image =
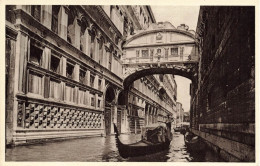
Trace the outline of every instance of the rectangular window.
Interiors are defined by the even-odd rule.
[[[36,20],[40,21],[41,15],[41,6],[39,5],[32,5],[31,8],[31,14]]]
[[[98,108],[100,108],[101,104],[101,100],[99,98],[98,100]]]
[[[90,76],[90,86],[93,87],[94,87],[95,76],[92,74]]]
[[[147,58],[148,58],[149,54],[148,55],[148,50],[142,50],[142,57]]]
[[[93,60],[94,57],[95,45],[95,36],[93,35],[91,35],[91,43],[90,52],[90,56]]]
[[[95,106],[95,102],[94,97],[91,97],[91,106],[95,107],[93,106]]]
[[[50,70],[56,73],[59,73],[60,69],[60,58],[54,55],[51,55],[51,61]]]
[[[59,99],[61,98],[61,86],[60,81],[55,80],[51,79],[50,80],[50,90],[49,92],[50,96],[49,96],[50,98]]]
[[[83,84],[86,84],[86,71],[82,69],[80,69],[79,78],[79,82]]]
[[[98,81],[98,90],[101,90],[102,86],[101,88],[102,82],[102,80],[100,78]]]
[[[66,73],[67,78],[73,79],[74,65],[71,63],[67,62]]]
[[[28,78],[28,91],[31,93],[42,95],[43,95],[44,87],[43,80],[43,76],[39,74],[33,73],[35,72],[30,72]]]
[[[184,47],[180,47],[180,55],[183,55],[184,53]]]
[[[75,95],[74,92],[75,94],[74,90],[74,86],[68,85],[66,85],[65,90],[65,100],[70,102],[74,102],[74,97]]]
[[[57,35],[58,31],[58,16],[60,8],[61,7],[57,5],[53,5],[52,8],[52,22],[51,27],[52,31],[56,33]]]
[[[31,45],[30,48],[30,54],[29,61],[36,65],[41,66],[42,64],[42,56],[43,50],[33,45]]]
[[[171,55],[173,55],[177,56],[178,54],[178,48],[171,48]]]

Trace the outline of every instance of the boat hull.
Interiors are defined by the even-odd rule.
[[[170,142],[169,140],[164,141],[166,142],[160,143],[155,143],[157,144],[150,143],[146,141],[142,140],[136,143],[132,144],[124,144],[120,141],[118,132],[116,126],[114,125],[115,130],[116,134],[115,133],[116,143],[120,156],[124,158],[140,156],[151,154],[165,150],[169,148]]]

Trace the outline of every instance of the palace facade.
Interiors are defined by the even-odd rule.
[[[124,133],[128,132],[139,133],[142,126],[165,121],[168,116],[176,117],[177,85],[172,75],[150,75],[135,81],[126,94],[123,85],[123,71],[124,67],[123,63],[124,51],[123,46],[127,36],[132,35],[139,30],[144,30],[156,23],[152,10],[149,6],[65,6],[61,5],[53,6],[47,6],[14,5],[6,7],[6,92],[6,145],[14,145],[37,142],[45,140],[83,137],[88,136],[99,136],[113,134],[113,123],[117,124],[120,132]]]

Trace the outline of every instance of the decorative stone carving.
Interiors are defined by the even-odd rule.
[[[26,116],[25,117],[21,116],[18,115],[19,119],[19,127],[24,127],[28,129],[40,129],[47,128],[45,129],[60,128],[101,128],[101,113],[97,112],[93,112],[74,109],[68,109],[70,108],[65,109],[61,107],[57,106],[52,106],[36,105],[32,103],[26,103],[25,112]],[[18,114],[20,113],[19,112],[23,112],[23,103],[19,103],[18,107]],[[22,121],[23,123],[24,120],[24,126],[23,125]]]

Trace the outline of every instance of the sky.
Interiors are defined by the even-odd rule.
[[[156,22],[161,22],[168,21],[172,23],[176,28],[181,24],[185,24],[189,26],[189,30],[193,30],[196,31],[196,29],[198,18],[199,10],[199,6],[151,6],[153,12],[156,20]],[[177,85],[177,101],[181,103],[182,103],[185,112],[188,112],[190,109],[190,94],[189,96],[190,90],[190,85],[191,81],[188,79],[184,77],[179,76],[175,76],[175,78]]]

